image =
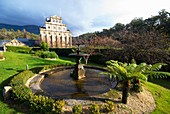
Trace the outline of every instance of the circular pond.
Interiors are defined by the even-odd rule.
[[[84,79],[78,80],[74,80],[71,76],[70,78],[70,73],[74,70],[72,69],[65,69],[61,71],[54,72],[54,73],[48,76],[41,82],[40,86],[42,90],[43,90],[45,95],[55,98],[80,98],[89,97],[104,93],[110,90],[111,86],[108,75],[100,75],[98,74],[104,71],[100,70],[87,68],[85,68],[86,72],[86,76]]]

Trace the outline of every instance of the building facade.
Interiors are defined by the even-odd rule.
[[[67,48],[72,47],[72,34],[68,29],[67,31],[67,27],[65,23],[64,25],[62,22],[62,18],[57,16],[52,16],[48,19],[47,20],[46,18],[45,27],[41,27],[40,30],[40,40],[45,42],[47,43],[49,47],[54,48]]]

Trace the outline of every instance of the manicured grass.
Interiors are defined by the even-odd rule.
[[[28,64],[29,68],[32,68],[45,65],[56,64],[72,63],[72,62],[65,60],[58,59],[54,61],[55,60],[45,60],[40,58],[34,57],[29,54],[25,54],[10,52],[5,52],[4,55],[6,58],[6,60],[4,61],[0,61],[0,94],[1,92],[0,99],[0,114],[7,114],[19,112],[21,111],[15,109],[11,107],[3,101],[2,92],[4,86],[7,85],[11,77],[26,69],[26,65]]]
[[[169,85],[167,86],[163,87],[163,85],[161,86],[150,82],[146,82],[145,85],[148,89],[153,95],[157,106],[156,107],[155,111],[151,113],[156,114],[169,114],[170,112],[170,88],[169,90],[168,87],[169,86],[170,86],[170,81],[156,79],[160,81],[156,81],[160,83],[158,84],[164,83],[164,85],[165,85]],[[166,89],[165,87],[166,87],[167,87]]]

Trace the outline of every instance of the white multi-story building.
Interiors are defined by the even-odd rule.
[[[40,40],[45,42],[47,43],[49,47],[65,48],[73,47],[72,46],[72,33],[68,30],[67,29],[66,24],[63,24],[62,22],[62,18],[58,16],[52,16],[48,19],[46,19],[45,26],[46,27],[41,27],[40,30]]]

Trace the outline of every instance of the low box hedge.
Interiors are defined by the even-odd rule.
[[[63,108],[65,104],[65,102],[61,100],[62,101],[55,101],[54,99],[40,95],[36,95],[32,92],[30,88],[25,85],[26,81],[31,77],[35,75],[34,74],[32,71],[28,70],[27,70],[25,71],[24,71],[15,76],[11,81],[10,84],[12,88],[13,95],[12,97],[13,99],[18,101],[22,103],[26,103],[32,113],[36,112],[41,113],[46,113],[50,112],[57,113],[61,113]],[[44,67],[41,71],[45,69]]]
[[[7,51],[17,52],[24,53],[31,53],[29,52],[33,49],[31,47],[23,46],[5,46],[7,47]]]

